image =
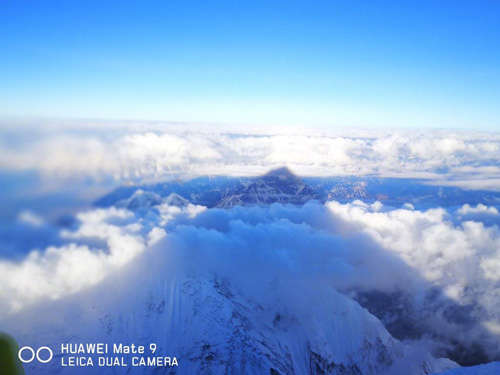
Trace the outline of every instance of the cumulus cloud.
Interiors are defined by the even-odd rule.
[[[24,170],[31,169],[50,176],[89,176],[100,178],[110,175],[119,181],[128,181],[174,177],[184,178],[202,175],[254,175],[263,173],[271,168],[287,165],[300,175],[330,176],[335,175],[372,175],[384,177],[414,177],[428,178],[433,183],[454,185],[469,188],[500,189],[500,134],[444,132],[402,132],[391,134],[380,132],[355,132],[340,134],[326,132],[318,134],[251,131],[241,132],[222,131],[217,128],[198,130],[193,126],[182,127],[127,128],[123,131],[114,126],[108,133],[66,131],[60,128],[58,132],[42,133],[35,139],[24,140],[9,142],[11,132],[2,137],[0,144],[0,167],[6,169]]]
[[[132,214],[112,208],[111,209],[86,212],[79,215],[82,225],[76,232],[63,231],[62,236],[67,238],[80,240],[80,242],[71,242],[58,246],[49,246],[44,249],[33,250],[21,261],[17,262],[6,260],[0,261],[0,271],[2,275],[2,280],[0,284],[0,300],[4,311],[15,311],[38,300],[45,299],[57,299],[68,294],[97,283],[111,270],[122,265],[145,249],[142,239],[135,234],[135,228],[122,227],[110,223],[114,220],[123,220]],[[92,244],[92,241],[85,243],[86,238],[94,241],[100,240],[104,246],[100,247],[101,243]]]
[[[420,318],[422,322],[434,320],[433,330],[461,342],[466,346],[475,341],[483,341],[491,358],[500,357],[495,343],[499,340],[497,324],[500,320],[500,250],[500,231],[497,225],[488,226],[481,222],[468,219],[456,220],[452,212],[439,208],[422,211],[407,208],[382,210],[354,203],[348,204],[329,202],[327,206],[334,216],[344,221],[344,233],[359,232],[365,233],[378,244],[404,262],[421,277],[422,281],[416,284],[417,288],[412,290],[412,285],[406,284],[403,289],[411,293],[416,308],[420,310]],[[487,207],[478,206],[474,207],[466,206],[460,208],[465,211],[488,211]],[[429,298],[437,289],[445,298]],[[401,281],[399,273],[393,273],[393,279],[396,284]],[[461,321],[458,327],[452,328],[457,321]],[[459,328],[460,335],[452,335]],[[466,313],[456,313],[462,308]],[[481,332],[481,326],[487,329]]]
[[[499,215],[499,212],[497,208],[492,206],[487,206],[483,204],[477,204],[476,206],[472,206],[468,204],[464,204],[458,211],[459,215],[480,214],[495,215]]]
[[[0,260],[0,314],[11,313],[42,300],[55,300],[97,284],[113,272],[121,268],[147,249],[147,247],[157,242],[166,235],[165,230],[155,225],[161,222],[164,225],[176,217],[194,217],[204,209],[198,206],[192,205],[181,208],[162,205],[160,214],[146,218],[138,218],[130,211],[113,207],[105,209],[92,209],[79,213],[76,217],[79,224],[75,230],[61,229],[59,233],[62,244],[48,246],[42,249],[34,249],[19,261],[4,259]],[[41,225],[38,217],[28,212],[20,213],[20,219],[31,225]]]
[[[425,279],[444,288],[450,298],[463,300],[470,286],[485,283],[481,287],[484,291],[496,289],[494,285],[486,281],[494,275],[483,272],[488,261],[495,261],[500,258],[500,232],[497,226],[489,227],[480,222],[467,220],[456,225],[452,222],[450,213],[441,208],[419,211],[412,209],[392,209],[386,212],[380,212],[380,206],[375,209],[369,205],[349,204],[342,204],[330,201],[327,205],[334,215],[341,218],[351,226],[350,230],[361,231],[367,234],[382,246],[395,254],[414,269],[418,270]],[[460,210],[488,210],[486,206],[478,205],[475,209],[465,204]],[[490,300],[488,304],[494,304],[495,300]],[[499,280],[496,275],[494,281]]]

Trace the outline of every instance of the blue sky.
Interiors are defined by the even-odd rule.
[[[368,2],[338,1],[136,1],[41,1],[7,0],[0,3],[0,115],[6,117],[39,117],[168,120],[174,121],[338,127],[347,126],[370,128],[376,127],[449,128],[500,130],[500,1],[372,1]]]

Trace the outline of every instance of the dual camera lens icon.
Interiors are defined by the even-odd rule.
[[[28,346],[23,346],[25,347],[20,348],[18,352],[18,357],[21,362],[26,363],[32,363],[35,359],[40,363],[47,363],[51,361],[53,357],[53,351],[49,347],[45,346],[39,347],[36,351],[32,347]]]

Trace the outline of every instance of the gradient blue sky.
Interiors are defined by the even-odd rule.
[[[45,1],[5,0],[0,2],[0,117],[27,116],[120,119],[139,119],[252,124],[377,127],[450,128],[500,130],[500,1],[280,1],[75,1]]]

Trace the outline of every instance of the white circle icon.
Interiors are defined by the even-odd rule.
[[[33,361],[35,357],[35,352],[32,348],[28,346],[23,346],[18,352],[18,357],[21,362],[25,363],[29,363]],[[26,350],[27,350],[31,352],[31,357],[30,359],[26,359],[22,357],[22,353]]]
[[[32,347],[28,346],[23,346],[25,347],[20,348],[18,352],[18,357],[21,362],[26,363],[30,363],[36,358],[38,362],[43,363],[47,363],[51,361],[53,357],[53,352],[48,346],[43,346],[37,349],[36,353]],[[31,353],[27,358],[23,353],[27,351]],[[44,351],[47,351],[47,355],[41,356],[40,353]]]
[[[43,346],[39,348],[36,353],[37,360],[41,363],[47,363],[51,361],[53,357],[53,353],[51,349],[50,348],[46,346]],[[48,357],[46,359],[42,359],[40,356],[40,352],[45,349],[48,353]]]

